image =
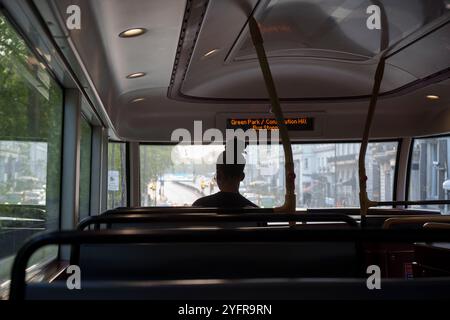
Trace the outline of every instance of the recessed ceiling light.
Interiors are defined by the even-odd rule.
[[[439,96],[435,95],[427,95],[426,98],[432,100],[436,100],[440,98]]]
[[[204,54],[204,57],[207,57],[216,53],[219,51],[220,51],[220,49],[216,49],[218,48],[214,49]]]
[[[119,36],[119,37],[126,38],[139,36],[145,33],[146,31],[146,29],[144,28],[132,28],[127,30],[126,30],[120,33]]]
[[[131,79],[142,77],[146,75],[146,73],[144,72],[135,72],[137,73],[133,73],[126,76],[126,78]]]
[[[131,103],[135,103],[140,102],[145,100],[145,98],[136,98],[132,100]]]

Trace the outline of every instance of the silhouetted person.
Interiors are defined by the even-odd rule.
[[[230,152],[229,158],[227,158],[227,146],[226,150],[219,155],[216,166],[216,179],[217,185],[220,191],[212,195],[200,198],[193,203],[193,206],[200,207],[236,208],[249,207],[258,207],[239,193],[239,187],[240,183],[245,177],[244,171],[245,165],[245,159],[242,154],[244,149],[234,152]],[[235,148],[238,149],[239,145]]]

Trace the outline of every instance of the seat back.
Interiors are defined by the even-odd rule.
[[[153,279],[236,278],[300,277],[355,277],[360,270],[354,243],[348,242],[335,243],[331,242],[254,242],[206,243],[166,243],[144,244],[85,244],[81,246],[79,264],[83,273],[83,278],[88,280]]]

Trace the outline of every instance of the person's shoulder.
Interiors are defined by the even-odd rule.
[[[259,208],[259,206],[250,201],[251,200],[246,199],[247,205],[245,206],[250,207]]]
[[[191,205],[194,207],[199,207],[203,206],[205,201],[205,197],[201,197],[203,198],[200,198],[194,201],[195,202]]]
[[[192,205],[192,206],[196,207],[207,206],[211,200],[215,199],[217,197],[217,193],[211,195],[205,196],[196,200]]]
[[[242,201],[244,205],[244,207],[253,207],[258,208],[258,206],[249,200],[244,196],[242,194],[238,194],[241,196]]]

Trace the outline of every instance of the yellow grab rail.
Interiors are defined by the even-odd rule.
[[[423,227],[426,229],[450,229],[450,220],[448,223],[436,222],[429,222],[425,223]]]
[[[425,216],[420,216],[400,217],[390,218],[386,219],[383,225],[383,229],[389,229],[395,226],[407,224],[419,224],[436,223],[434,222],[443,223],[450,223],[450,216],[430,215],[423,215]]]
[[[291,213],[295,212],[296,206],[295,181],[295,175],[292,149],[287,127],[285,123],[284,118],[269,65],[263,44],[263,39],[258,24],[253,16],[249,20],[249,27],[251,36],[256,52],[270,100],[273,112],[275,116],[279,130],[283,147],[285,159],[285,171],[286,191],[284,204],[280,207],[274,209],[275,211],[282,212]]]

